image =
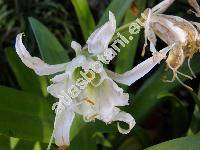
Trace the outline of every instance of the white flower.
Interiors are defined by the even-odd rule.
[[[111,123],[113,121],[121,121],[125,122],[129,124],[129,128],[127,131],[119,127],[119,131],[122,133],[128,133],[132,129],[135,124],[133,117],[129,114],[122,111],[115,106],[123,106],[128,105],[128,94],[124,93],[122,89],[118,87],[116,83],[110,78],[109,78],[104,70],[98,75],[100,76],[99,81],[96,79],[99,86],[95,87],[89,83],[84,90],[83,88],[78,96],[73,99],[72,103],[57,115],[55,120],[54,129],[54,135],[55,141],[58,146],[69,145],[69,135],[70,127],[72,123],[75,112],[81,115],[90,122],[96,118],[103,121],[107,123]],[[42,75],[54,74],[55,72],[65,71],[64,73],[57,75],[51,80],[54,83],[48,87],[48,92],[58,99],[62,95],[61,91],[66,91],[74,85],[76,85],[76,72],[79,76],[78,67],[84,68],[88,65],[94,61],[87,59],[84,55],[79,55],[70,62],[65,64],[57,65],[48,65],[46,64],[38,58],[30,56],[28,52],[25,48],[22,42],[22,34],[18,34],[16,41],[16,49],[18,54],[26,66],[27,66],[34,70],[37,74]],[[90,67],[86,69],[91,69]]]
[[[67,63],[55,65],[49,65],[45,63],[39,58],[31,56],[22,43],[22,34],[17,35],[15,48],[18,54],[24,64],[35,71],[39,75],[48,75],[60,72],[60,73],[50,80],[53,82],[47,89],[50,94],[59,99],[59,102],[54,104],[53,109],[57,105],[53,136],[55,139],[55,143],[59,146],[69,145],[69,136],[70,130],[75,114],[81,114],[86,121],[91,121],[98,119],[103,121],[108,124],[114,121],[119,121],[127,123],[129,126],[128,130],[123,129],[118,125],[118,131],[126,135],[135,126],[135,120],[131,115],[121,110],[116,106],[125,106],[129,104],[129,97],[127,93],[123,93],[123,91],[113,80],[113,79],[120,83],[130,85],[150,71],[153,67],[166,57],[166,53],[174,46],[172,45],[154,54],[154,56],[141,63],[130,71],[121,75],[117,75],[108,70],[104,69],[102,64],[94,58],[97,54],[107,50],[110,41],[115,31],[116,25],[114,16],[110,11],[109,16],[110,20],[92,34],[87,41],[88,52],[83,49],[80,44],[73,41],[70,46],[76,51],[76,57]]]
[[[198,52],[200,39],[198,30],[192,25],[192,23],[182,18],[177,16],[167,15],[161,14],[175,1],[173,0],[164,0],[164,1],[157,5],[151,9],[146,9],[145,14],[148,16],[145,22],[145,42],[143,51],[143,55],[144,55],[146,44],[147,46],[147,40],[149,40],[150,44],[150,51],[154,53],[155,51],[156,53],[156,42],[157,40],[156,35],[168,45],[171,45],[175,43],[176,45],[169,53],[169,55],[166,61],[167,65],[173,72],[173,77],[171,81],[167,80],[167,82],[173,82],[176,78],[183,85],[188,88],[191,89],[191,88],[181,82],[177,74],[183,75],[184,76],[190,79],[192,79],[193,78],[189,76],[179,72],[178,70],[182,65],[185,59],[188,58],[188,66],[193,76],[195,77],[195,75],[192,70],[190,66],[190,60],[192,57],[194,53]],[[193,4],[194,6],[194,2],[193,0]]]

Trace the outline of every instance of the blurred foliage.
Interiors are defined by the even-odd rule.
[[[69,43],[74,39],[83,45],[93,30],[103,24],[108,18],[108,10],[112,11],[116,16],[118,28],[136,19],[145,8],[153,6],[161,0],[154,0],[150,1],[144,0],[100,0],[102,1],[93,0],[0,0],[0,73],[0,150],[42,150],[46,148],[52,132],[54,116],[51,107],[55,99],[49,95],[46,90],[48,83],[47,77],[38,77],[34,72],[23,65],[13,49],[17,33],[26,32],[25,42],[26,46],[30,49],[31,54],[38,55],[46,62],[53,64],[69,61],[74,55]],[[196,54],[192,60],[192,67],[197,75],[196,79],[189,81],[182,79],[194,89],[194,92],[190,92],[186,89],[176,82],[168,84],[162,81],[163,77],[171,78],[171,72],[164,70],[165,66],[162,64],[153,70],[141,80],[130,87],[122,86],[130,95],[130,106],[123,109],[131,113],[137,121],[137,125],[129,135],[123,135],[117,132],[116,124],[106,125],[100,121],[95,121],[95,123],[87,123],[83,122],[82,117],[77,115],[71,130],[71,143],[70,150],[110,150],[114,149],[123,150],[141,150],[146,148],[148,150],[200,150],[200,100],[199,77],[200,70],[199,63],[200,55]],[[116,59],[107,67],[121,73],[127,71],[140,62],[145,59],[140,56],[142,47],[144,43],[143,31],[139,34],[134,36],[134,40],[129,43],[125,48],[122,48]],[[194,16],[184,13],[190,8],[185,0],[177,0],[166,13],[181,16],[190,20],[195,20]],[[186,63],[180,70],[185,73],[189,73]],[[160,40],[157,45],[160,49],[165,46]],[[122,35],[129,37],[128,32],[123,31]],[[51,149],[56,149],[55,144]]]

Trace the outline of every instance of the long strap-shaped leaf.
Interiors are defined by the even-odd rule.
[[[3,134],[13,137],[16,137],[28,140],[48,142],[51,135],[53,123],[53,115],[50,107],[47,102],[47,100],[41,97],[28,93],[1,86],[0,87],[0,119],[1,117],[0,126],[0,133]]]
[[[115,15],[117,23],[118,26],[119,24],[124,16],[124,15],[130,6],[131,4],[134,0],[112,0],[110,4],[107,8],[100,20],[97,26],[99,27],[100,26],[105,23],[108,17],[109,11],[112,11]]]
[[[20,86],[24,91],[27,91],[38,95],[42,95],[41,88],[39,80],[39,78],[33,71],[28,68],[22,63],[20,59],[17,55],[15,51],[12,49],[8,49],[7,48],[6,53],[8,60],[9,64],[11,67]]]
[[[121,47],[120,49],[120,53],[117,56],[116,69],[115,67],[116,72],[120,73],[124,73],[124,72],[129,70],[132,69],[135,56],[135,55],[137,51],[137,47],[140,35],[142,34],[140,33],[139,33],[135,35],[131,35],[127,28],[127,32],[123,33],[123,34],[128,40],[131,37],[132,40],[129,40],[129,45],[128,43],[125,47]],[[137,19],[137,16],[133,16],[133,15],[130,9],[126,14],[124,24],[129,23]],[[135,9],[137,9],[139,10],[139,14],[137,15],[140,15],[141,11],[142,13],[146,5],[146,0],[137,0],[137,4]]]
[[[200,148],[200,135],[195,135],[197,136],[190,136],[176,139],[165,142],[148,148],[144,150],[199,150]]]
[[[42,56],[42,57],[46,63],[52,64],[63,63],[69,61],[69,58],[65,50],[53,34],[41,23],[37,20],[31,17],[30,19],[29,17],[29,21],[31,25],[31,27],[35,36],[35,38],[37,42],[40,52]]]
[[[72,3],[75,9],[79,22],[79,23],[81,27],[84,38],[86,40],[93,31],[95,28],[95,23],[91,12],[89,7],[88,2],[87,0],[71,0]]]

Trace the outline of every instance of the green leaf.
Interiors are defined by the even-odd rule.
[[[199,95],[195,94],[197,93],[191,92],[191,94],[193,98],[199,109],[200,109],[200,99]]]
[[[129,137],[125,140],[124,141],[120,146],[118,150],[142,150],[143,148],[149,146],[147,145],[151,145],[152,141],[151,143],[151,139],[149,135],[146,130],[142,128],[137,125],[136,125],[133,130],[132,135],[133,136]]]
[[[195,135],[197,136],[192,136],[184,137],[168,141],[154,146],[150,147],[144,150],[199,150],[200,148],[200,135]]]
[[[12,137],[10,137],[10,141],[11,149],[14,149],[15,145],[16,146],[20,139]]]
[[[168,121],[170,125],[169,128],[172,129],[168,131],[168,135],[175,138],[175,137],[179,137],[183,135],[187,132],[189,122],[189,118],[187,110],[184,106],[182,102],[174,95],[169,93],[166,93],[158,95],[158,99],[160,102],[164,102],[162,101],[169,102],[166,104],[169,104],[170,117],[169,117]],[[178,118],[180,119],[177,119]]]
[[[53,34],[41,23],[37,20],[31,17],[30,16],[29,20],[32,29],[35,36],[35,38],[37,42],[40,52],[44,61],[50,64],[53,64],[64,63],[68,61],[69,61],[68,55],[67,54],[65,50]]]
[[[70,134],[70,140],[73,140],[78,134],[81,130],[90,129],[94,131],[105,133],[119,132],[118,131],[117,126],[112,124],[107,125],[103,122],[99,120],[97,120],[94,122],[87,122],[89,123],[84,122],[82,116],[76,114],[76,116],[71,127]],[[86,126],[88,127],[85,127]]]
[[[36,142],[22,140],[19,140],[19,141],[15,147],[14,150],[24,150],[22,149],[29,150],[33,150],[35,143]]]
[[[1,86],[0,87],[0,95],[1,99],[0,104],[0,116],[1,120],[0,125],[0,133],[11,137],[15,137],[27,140],[49,142],[49,139],[51,135],[53,123],[53,115],[50,107],[48,104],[47,100],[34,94],[32,94],[5,87]]]
[[[129,45],[128,43],[125,47],[121,47],[120,49],[120,53],[117,55],[117,59],[115,71],[119,73],[124,73],[124,72],[129,70],[132,69],[135,56],[137,49],[137,47],[139,39],[141,33],[133,35],[131,35],[128,31],[124,33],[123,32],[123,36],[125,36],[128,40],[130,35],[131,36],[133,37],[133,40],[129,40]],[[130,23],[131,22],[137,19],[137,16],[133,16],[133,15],[130,9],[126,14],[124,24]],[[140,14],[144,9],[146,4],[146,0],[141,0],[136,2],[140,10]]]
[[[70,131],[70,141],[74,139],[79,132],[83,129],[86,123],[83,121],[82,116],[76,114],[76,116],[72,124]]]
[[[134,137],[131,137],[125,140],[123,144],[120,146],[118,150],[134,150],[132,149],[137,150],[142,150],[143,148],[142,144],[140,142],[137,138],[133,136]]]
[[[9,64],[11,67],[21,88],[25,91],[37,94],[37,95],[41,95],[42,94],[40,85],[39,78],[34,72],[34,71],[25,66],[20,59],[16,53],[13,49],[8,48],[7,50],[6,48],[6,53],[8,60]]]
[[[113,122],[112,124],[107,124],[104,122],[99,120],[95,120],[95,122],[91,122],[87,123],[87,126],[90,126],[88,127],[98,132],[107,133],[118,132],[117,126],[116,123]]]
[[[94,135],[95,131],[87,126],[85,126],[74,139],[74,140],[71,141],[70,145],[69,150],[96,150],[97,148],[94,137],[93,138],[93,133]]]
[[[96,144],[101,145],[104,147],[108,148],[112,148],[112,144],[109,139],[109,136],[108,138],[109,134],[108,136],[105,136],[103,133],[99,132],[95,132],[95,134],[93,135],[95,138]]]
[[[95,28],[95,23],[91,12],[89,7],[88,2],[87,0],[71,0],[72,3],[75,9],[77,17],[78,17],[79,23],[81,27],[84,38],[86,40],[93,31]]]
[[[195,92],[191,92],[191,94],[196,104],[194,108],[194,110],[190,126],[189,132],[190,134],[190,130],[193,134],[195,134],[200,131],[200,88],[199,86],[198,96]]]
[[[108,19],[108,15],[109,13],[107,12],[111,11],[113,12],[116,18],[117,24],[118,25],[119,25],[121,21],[124,16],[124,15],[130,6],[133,1],[134,0],[112,0],[111,2],[104,13],[100,20],[98,24],[98,27],[104,24]]]
[[[10,143],[10,138],[6,136],[2,135],[0,135],[0,149],[3,150],[11,150]]]
[[[181,84],[176,81],[173,83],[166,83],[162,81],[163,77],[166,76],[170,79],[172,76],[172,75],[168,69],[168,71],[164,71],[164,69],[162,66],[161,68],[146,81],[145,81],[143,85],[137,93],[134,99],[134,103],[133,107],[129,108],[129,110],[133,115],[135,118],[137,122],[141,122],[147,115],[159,102],[157,98],[159,94],[163,93],[167,93],[172,90],[174,90],[178,87],[182,86]],[[200,55],[198,54],[194,56],[192,60],[191,65],[195,73],[199,73],[200,71],[199,63]],[[186,74],[189,74],[190,72],[188,68],[186,61],[180,71]],[[181,77],[182,81],[183,81],[187,80],[182,78]]]
[[[136,125],[133,130],[133,134],[131,135],[134,135],[140,142],[143,146],[144,147],[148,147],[146,146],[152,145],[152,140],[150,136],[152,135],[148,134],[148,132],[143,128],[137,125]]]
[[[196,104],[195,107],[192,118],[190,125],[190,127],[189,131],[190,131],[194,134],[195,134],[200,131],[200,110],[198,106]]]
[[[126,37],[126,39],[129,39],[129,36],[132,36],[133,38],[133,40],[129,41],[129,45],[128,43],[125,47],[120,47],[120,51],[116,57],[117,57],[116,61],[115,70],[117,73],[124,73],[124,72],[129,70],[132,69],[133,64],[136,52],[136,50],[140,34],[135,35],[131,35],[128,31],[126,33],[125,31],[122,35]],[[125,18],[125,23],[129,22],[135,19],[136,18],[132,15],[131,11],[128,11]]]

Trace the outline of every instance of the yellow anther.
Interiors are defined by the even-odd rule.
[[[88,98],[84,98],[84,101],[89,103],[93,105],[95,105],[95,101],[94,103],[92,100],[87,97]]]
[[[97,116],[99,115],[97,114],[95,114],[91,116],[90,115],[89,120],[94,120],[96,117]]]

